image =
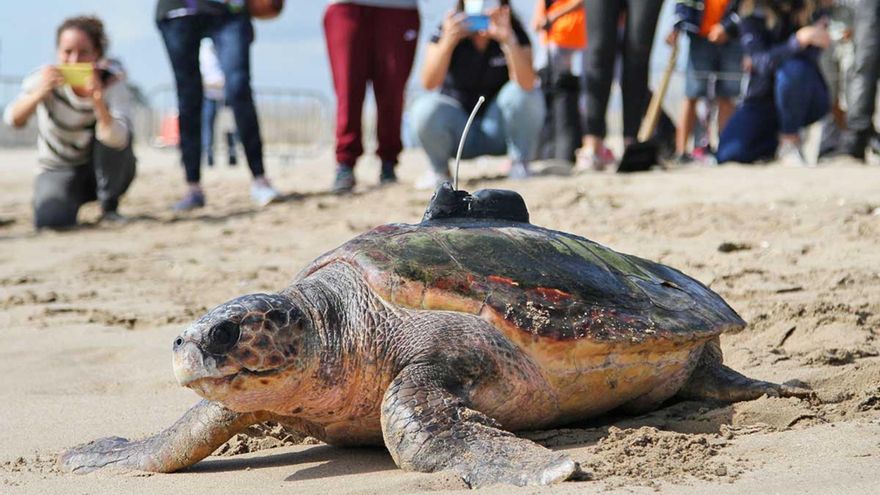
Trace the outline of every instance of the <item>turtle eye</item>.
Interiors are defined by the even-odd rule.
[[[225,354],[233,348],[238,341],[240,336],[240,330],[239,325],[231,321],[226,320],[216,325],[209,330],[204,350],[211,354],[217,355],[221,355]]]

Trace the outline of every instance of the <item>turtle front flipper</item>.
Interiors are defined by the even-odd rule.
[[[139,441],[131,441],[118,437],[103,438],[74,448],[60,455],[59,463],[63,470],[75,473],[86,473],[101,469],[136,470],[154,472],[173,472],[189,466],[208,456],[229,439],[249,426],[269,419],[267,413],[236,413],[215,402],[203,400],[190,409],[170,427],[155,435]]]
[[[546,485],[566,480],[578,471],[578,465],[565,454],[554,452],[502,429],[493,419],[468,407],[462,398],[450,391],[450,378],[434,366],[420,364],[407,367],[394,380],[384,396],[381,414],[381,423],[385,443],[397,465],[403,469],[424,472],[451,470],[456,471],[472,489],[498,483],[520,485]]]
[[[773,397],[791,397],[806,398],[815,394],[810,389],[752,379],[724,365],[720,342],[717,337],[705,344],[699,361],[690,377],[676,395],[685,399],[709,399],[727,402],[734,402],[754,400],[766,395]]]

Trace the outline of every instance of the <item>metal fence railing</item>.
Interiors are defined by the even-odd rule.
[[[0,147],[11,147],[32,146],[36,141],[37,132],[35,121],[33,118],[24,129],[13,129],[4,124],[0,124]],[[0,76],[0,115],[8,104],[20,93],[22,77],[7,76]]]
[[[296,158],[314,156],[330,143],[332,122],[331,103],[321,92],[287,88],[255,87],[254,92],[265,155],[286,162]],[[175,89],[170,84],[154,88],[147,94],[150,106],[147,112],[136,117],[135,127],[150,145],[160,147],[176,145],[177,105]],[[234,130],[234,120],[229,109],[221,109],[214,128]]]
[[[331,101],[320,92],[288,88],[256,87],[254,91],[266,156],[279,159],[284,163],[296,158],[316,155],[330,143],[333,118]],[[177,104],[173,85],[161,85],[144,94],[143,101],[135,103],[132,115],[135,140],[139,142],[161,147],[177,145]],[[14,129],[0,124],[0,147],[22,147],[33,146],[37,138],[36,119],[32,119],[24,129]],[[21,91],[22,77],[0,76],[0,113]],[[235,129],[231,111],[220,111],[217,123],[218,128]]]

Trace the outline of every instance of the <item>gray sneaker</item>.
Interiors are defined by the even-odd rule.
[[[527,162],[516,160],[512,162],[511,167],[508,173],[508,178],[515,180],[521,180],[529,178],[531,175]]]
[[[200,191],[189,190],[182,199],[175,204],[172,208],[175,212],[180,212],[192,210],[206,206],[205,205],[205,195]]]
[[[344,194],[352,192],[356,184],[353,168],[345,165],[339,164],[336,169],[336,175],[332,187],[332,192],[338,194]]]
[[[99,219],[99,223],[105,223],[109,224],[122,225],[127,223],[131,220],[129,218],[122,215],[116,211],[108,211],[103,213]]]

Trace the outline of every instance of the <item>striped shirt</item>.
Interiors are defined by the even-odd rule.
[[[94,138],[110,148],[121,149],[128,145],[131,101],[130,93],[123,82],[116,82],[105,88],[104,99],[113,120],[112,124],[101,132],[96,132],[96,118],[91,97],[78,97],[68,84],[55,89],[37,106],[36,112],[38,135],[38,160],[42,169],[55,169],[82,165],[91,161],[92,145]],[[26,77],[22,85],[22,91],[18,98],[7,106],[3,116],[4,123],[11,126],[13,119],[11,109],[19,99],[36,90],[41,79],[38,71]]]

